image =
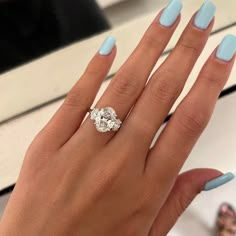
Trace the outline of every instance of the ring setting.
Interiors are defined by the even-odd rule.
[[[121,126],[122,122],[118,119],[117,120],[117,115],[114,109],[110,107],[105,107],[107,108],[100,108],[102,109],[95,108],[91,109],[90,112],[90,119],[93,120],[96,127],[97,131],[105,133],[106,132],[115,131],[115,132],[119,130]]]

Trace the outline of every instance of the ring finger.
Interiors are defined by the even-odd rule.
[[[180,19],[179,15],[182,8],[182,3],[178,0],[174,0],[167,6],[165,10],[160,12],[156,18],[149,27],[141,41],[130,57],[124,64],[109,85],[106,91],[96,106],[97,108],[108,107],[112,107],[117,111],[118,119],[124,120],[127,115],[142,91],[150,74],[163,51],[170,39],[178,24]],[[99,133],[93,125],[91,120],[87,119],[79,130],[72,139],[72,142],[78,143],[78,139],[88,140],[93,148],[103,147],[103,145],[109,141],[114,134],[114,132],[103,133]]]

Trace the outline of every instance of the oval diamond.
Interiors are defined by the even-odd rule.
[[[114,109],[110,107],[105,107],[107,108],[101,108],[100,110],[96,108],[95,108],[91,111],[90,116],[91,120],[94,120],[94,124],[96,125],[96,129],[100,132],[118,131],[122,123],[119,119],[115,118],[117,117],[116,113]]]

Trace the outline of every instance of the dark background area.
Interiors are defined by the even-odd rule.
[[[103,13],[94,0],[5,0],[0,1],[0,72],[3,72],[43,55],[54,50],[72,43],[79,40],[94,35],[110,28],[109,24]]]

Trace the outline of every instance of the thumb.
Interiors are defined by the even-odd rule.
[[[170,230],[174,225],[179,217],[189,205],[192,201],[203,189],[205,184],[209,181],[222,175],[223,174],[219,171],[211,169],[194,169],[179,175],[167,199],[160,210],[154,222],[150,232],[148,236],[165,236]]]

